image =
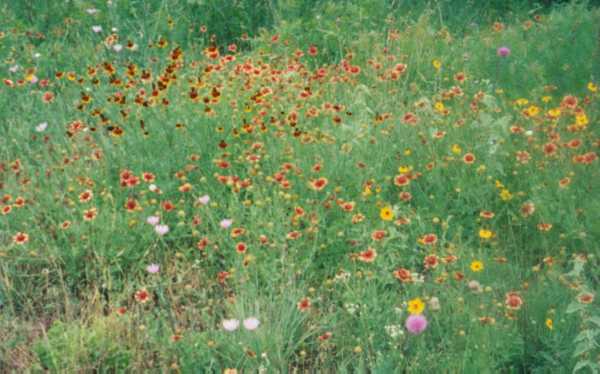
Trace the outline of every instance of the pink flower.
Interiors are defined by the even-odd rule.
[[[508,47],[504,46],[498,48],[497,53],[498,56],[502,57],[506,57],[510,55],[511,51]]]
[[[426,318],[422,315],[411,315],[407,318],[405,326],[410,333],[417,335],[421,333],[425,330],[427,326],[427,322]]]
[[[160,222],[160,218],[157,216],[149,216],[146,221],[147,221],[148,224],[155,226]]]
[[[257,318],[253,317],[249,317],[243,321],[243,324],[246,329],[252,331],[257,329],[260,324],[260,322]]]
[[[221,228],[226,229],[230,227],[232,225],[233,221],[232,219],[223,219],[220,223]]]
[[[168,233],[169,232],[169,228],[168,225],[160,224],[159,224],[155,226],[155,231],[158,235],[162,236]]]
[[[153,274],[155,274],[159,272],[160,268],[161,267],[157,264],[149,264],[146,269],[148,273]]]
[[[226,319],[222,321],[222,325],[225,330],[230,332],[234,331],[239,327],[240,321],[236,319]]]
[[[201,204],[203,205],[207,205],[209,202],[210,201],[210,197],[207,195],[202,195],[204,196],[199,197],[197,201]]]

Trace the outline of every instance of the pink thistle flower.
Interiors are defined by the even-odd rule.
[[[168,233],[169,232],[169,228],[168,225],[160,224],[159,224],[155,226],[155,231],[158,235],[162,236]]]
[[[411,315],[407,318],[405,326],[410,333],[417,335],[421,333],[426,329],[427,325],[427,319],[422,315]]]
[[[159,272],[160,268],[161,267],[157,264],[149,264],[146,269],[148,273],[153,274],[155,274]]]
[[[507,57],[510,55],[511,51],[508,47],[504,46],[498,48],[497,53],[498,56],[503,57]]]

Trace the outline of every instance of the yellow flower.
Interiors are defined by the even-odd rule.
[[[442,65],[441,61],[440,61],[436,59],[435,58],[432,62],[433,67],[437,70],[439,71],[440,70]]]
[[[410,156],[412,154],[412,150],[410,148],[406,148],[404,151],[404,155],[406,156]]]
[[[554,108],[547,111],[547,115],[552,118],[558,118],[561,114],[561,110],[558,108]]]
[[[547,319],[546,319],[545,323],[548,329],[553,330],[553,320],[549,318]]]
[[[503,201],[507,201],[511,200],[513,196],[511,192],[507,189],[502,189],[502,190],[500,193],[500,197]]]
[[[439,112],[440,112],[444,111],[445,107],[445,105],[441,102],[439,101],[434,104],[434,106],[435,110]]]
[[[474,272],[480,272],[484,270],[484,264],[480,261],[473,261],[470,265],[470,269]],[[480,237],[481,235],[481,230],[480,232]]]
[[[538,107],[534,105],[530,105],[526,110],[528,115],[532,117],[534,117],[538,115],[539,113],[539,107]]]
[[[545,103],[547,103],[551,101],[552,99],[552,97],[550,96],[543,96],[541,100]]]
[[[589,82],[587,86],[587,87],[589,91],[594,93],[598,91],[598,86],[592,82]]]
[[[462,150],[460,146],[461,145],[455,144],[454,144],[451,149],[452,153],[456,154],[458,154],[456,155],[461,154]]]
[[[380,211],[380,218],[385,221],[389,221],[393,220],[394,216],[394,214],[391,208],[389,206],[387,207],[383,207]]]
[[[398,170],[399,173],[401,174],[405,174],[409,173],[412,169],[412,167],[410,166],[400,166]]]
[[[501,189],[505,187],[504,186],[501,182],[502,181],[496,180],[495,183],[496,188],[497,188]]]
[[[479,234],[480,238],[484,239],[486,240],[491,238],[494,236],[494,232],[490,230],[486,229],[480,229]]]
[[[407,309],[410,314],[417,315],[421,314],[424,310],[425,309],[425,305],[423,301],[419,298],[416,298],[409,301]]]
[[[586,126],[589,122],[588,118],[587,118],[586,114],[580,114],[576,116],[576,122],[577,126],[582,126],[580,127]]]
[[[516,100],[515,103],[518,106],[523,106],[528,104],[529,102],[529,100],[524,98],[520,98]]]

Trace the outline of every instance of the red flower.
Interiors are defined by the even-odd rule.
[[[434,245],[437,241],[437,235],[432,233],[431,234],[427,234],[423,236],[420,240],[421,240],[423,244],[428,245]]]
[[[375,230],[371,235],[372,240],[377,241],[379,241],[385,238],[386,234],[386,231],[384,230]]]
[[[142,288],[135,293],[135,300],[141,303],[145,303],[150,300],[150,295],[148,291],[144,288]]]
[[[410,183],[410,179],[407,175],[403,174],[399,174],[401,175],[397,175],[394,179],[394,184],[399,187],[405,186],[409,184]]]
[[[508,294],[507,292],[505,299],[505,303],[507,308],[513,310],[519,310],[524,302],[518,292],[509,292]]]
[[[247,246],[244,242],[240,242],[236,244],[236,250],[238,253],[243,254],[247,251]]]
[[[370,263],[374,261],[377,256],[377,252],[372,248],[368,248],[368,249],[359,253],[358,258],[360,261]]]
[[[401,281],[403,283],[410,283],[413,281],[412,274],[409,270],[402,268],[398,269],[393,272],[394,277]]]
[[[23,245],[29,241],[29,237],[28,234],[21,232],[17,232],[13,237],[13,241],[14,243],[19,245]]]
[[[309,298],[307,297],[303,297],[297,304],[297,308],[302,312],[309,310],[311,306],[311,302]]]
[[[434,269],[438,266],[439,262],[439,258],[435,255],[429,255],[425,257],[424,261],[424,265],[426,269]]]
[[[315,180],[313,180],[310,182],[310,186],[313,190],[317,191],[321,191],[322,190],[327,186],[328,182],[327,178],[322,177]]]
[[[464,155],[463,160],[466,164],[470,164],[474,163],[476,159],[475,157],[472,153],[468,153]]]

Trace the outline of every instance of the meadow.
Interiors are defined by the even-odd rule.
[[[41,372],[396,373],[600,373],[600,312],[597,289],[600,282],[600,6],[594,2],[364,0],[360,1],[287,0],[87,1],[0,0],[0,331],[0,372]]]

